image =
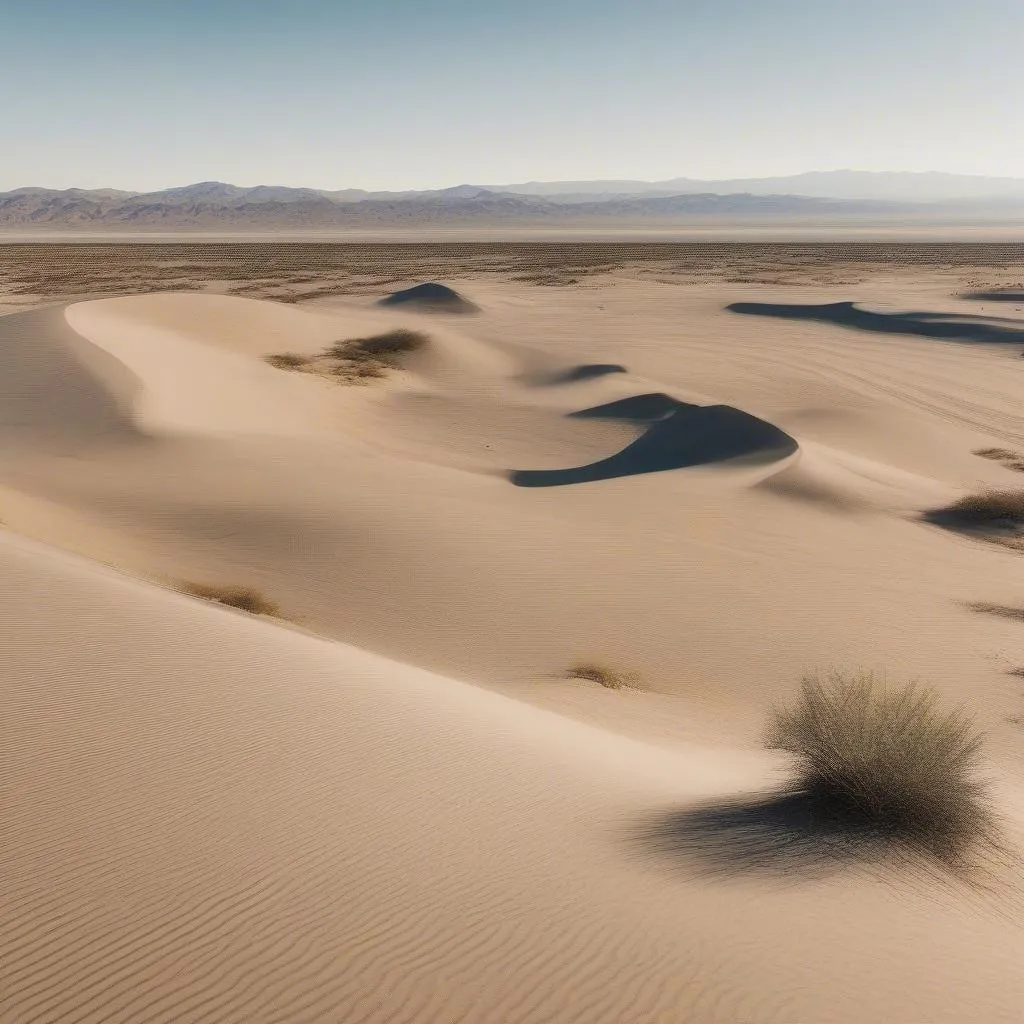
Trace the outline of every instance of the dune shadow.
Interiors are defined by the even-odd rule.
[[[924,510],[918,517],[920,521],[947,531],[978,540],[992,542],[1016,549],[1024,547],[1024,515],[1019,513],[1002,516],[992,516],[980,517],[977,513],[954,506]]]
[[[510,482],[521,487],[561,486],[740,460],[759,463],[778,460],[798,450],[797,442],[778,427],[733,407],[721,405],[701,407],[678,403],[677,407],[662,418],[655,420],[646,432],[615,455],[584,466],[551,470],[514,470],[509,475]]]
[[[998,319],[972,316],[967,314],[948,314],[927,312],[881,313],[860,309],[852,301],[822,304],[789,304],[754,302],[736,302],[725,307],[728,311],[742,314],[786,319],[819,321],[870,332],[919,336],[958,342],[1000,344],[1024,344],[1024,323],[1010,319]]]
[[[569,414],[571,418],[594,419],[602,419],[640,423],[649,423],[664,419],[681,409],[695,409],[699,407],[690,403],[684,403],[666,394],[655,392],[632,396],[574,412]]]
[[[626,367],[620,364],[612,364],[593,363],[582,364],[552,373],[539,375],[527,381],[536,386],[556,386],[580,382],[595,379],[612,374],[628,372]]]
[[[965,293],[962,297],[973,300],[986,301],[1016,303],[1024,304],[1024,291],[1016,290],[1001,290],[997,291],[978,291]]]
[[[465,298],[453,289],[435,282],[427,282],[403,290],[397,291],[379,300],[378,306],[404,306],[417,310],[428,312],[461,313],[473,313],[479,311],[479,307]]]
[[[869,863],[886,854],[900,855],[900,848],[888,837],[874,829],[857,825],[830,814],[808,794],[797,792],[780,792],[682,809],[674,809],[655,814],[629,828],[629,842],[644,855],[685,863],[709,874],[724,876],[759,873],[783,876],[798,871],[801,877],[826,873],[848,865]]]

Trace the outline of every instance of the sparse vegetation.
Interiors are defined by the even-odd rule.
[[[189,595],[233,607],[257,615],[280,617],[280,608],[254,588],[248,586],[232,585],[211,585],[193,582],[183,582],[180,586],[181,590]]]
[[[336,343],[328,349],[328,354],[334,358],[352,361],[378,361],[385,364],[395,361],[398,356],[422,349],[429,342],[429,336],[422,332],[406,329],[397,329],[377,335],[352,339]]]
[[[607,666],[591,662],[579,662],[570,667],[566,674],[566,678],[587,680],[597,683],[607,689],[617,689],[636,686],[639,682],[639,676],[634,673],[625,673],[611,669]]]
[[[996,447],[991,447],[973,450],[972,454],[984,458],[996,461],[1000,461],[1015,460],[1019,457],[1017,453],[1008,449]]]
[[[925,520],[947,528],[973,533],[983,539],[1014,549],[1024,550],[1024,490],[989,490],[964,497],[946,507],[933,510],[924,514]]]
[[[400,356],[422,349],[429,341],[429,336],[422,332],[406,329],[397,329],[376,335],[336,342],[325,351],[325,357],[333,361],[329,371],[334,375],[349,381],[381,378],[387,376],[387,371],[399,366]]]
[[[396,329],[377,335],[336,342],[316,356],[306,356],[295,353],[276,353],[265,357],[266,362],[279,369],[303,371],[324,374],[348,383],[384,378],[390,370],[399,366],[402,355],[422,349],[429,341],[429,336],[422,332],[405,329]]]
[[[1024,460],[1019,453],[1003,448],[993,447],[973,450],[972,454],[1001,463],[1007,469],[1019,472],[1024,472]]]
[[[1024,608],[984,602],[972,602],[967,606],[976,612],[989,614],[1000,617],[1024,622]]]
[[[265,361],[276,368],[281,369],[298,369],[304,367],[310,362],[309,358],[297,353],[286,353],[267,354]]]
[[[377,379],[386,377],[388,366],[380,361],[372,360],[367,360],[341,364],[331,371],[336,375],[348,379]]]
[[[941,711],[935,691],[912,684],[890,687],[870,674],[831,673],[803,678],[799,699],[790,707],[773,711],[766,735],[766,746],[788,752],[793,757],[794,784],[818,816],[884,842],[897,844],[909,852],[928,855],[950,863],[961,862],[973,849],[996,842],[996,822],[987,802],[984,786],[977,776],[983,738],[963,710]]]
[[[963,497],[949,507],[948,511],[971,523],[996,523],[1003,522],[1015,524],[1024,524],[1024,491],[1012,490],[991,490]]]

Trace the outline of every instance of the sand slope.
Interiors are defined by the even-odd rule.
[[[1007,669],[1024,661],[1006,624],[965,610],[965,601],[1019,601],[1019,564],[1013,556],[914,522],[919,512],[989,480],[1012,485],[1016,475],[969,453],[979,443],[1016,443],[1018,415],[1012,394],[1020,363],[976,347],[853,334],[850,330],[734,316],[708,297],[691,304],[684,342],[673,342],[681,290],[645,287],[616,299],[631,317],[617,327],[560,297],[564,312],[477,295],[492,312],[470,333],[430,318],[347,304],[325,312],[213,295],[156,295],[90,302],[2,318],[0,340],[14,381],[28,373],[45,402],[21,403],[21,420],[0,435],[0,477],[11,527],[155,578],[254,583],[306,627],[462,678],[505,687],[598,720],[643,719],[547,680],[575,658],[597,656],[643,673],[650,688],[686,701],[652,716],[657,732],[713,729],[753,739],[767,703],[789,691],[801,670],[827,662],[868,663],[897,674],[926,675],[953,694],[970,693],[987,723],[1004,732],[1017,696]],[[270,351],[316,352],[331,341],[403,325],[428,329],[433,343],[384,384],[356,388],[273,369],[261,360]],[[678,417],[585,415],[595,410],[633,408],[647,395],[661,395]],[[560,487],[515,487],[516,472],[553,474]],[[728,459],[746,447],[764,453],[754,464]],[[627,372],[578,373],[594,363],[623,366]]]
[[[756,786],[770,776],[763,758],[725,749],[655,750],[485,691],[151,587],[5,536],[0,541],[7,650],[3,691],[5,840],[0,851],[0,1019],[15,1021],[491,1021],[526,1022],[1012,1020],[1024,996],[1018,965],[1024,946],[1020,926],[948,890],[939,902],[918,887],[842,876],[794,887],[755,877],[716,881],[697,876],[685,859],[653,854],[626,840],[635,824],[655,813]]]
[[[3,638],[0,901],[0,1021],[100,1021],[721,1022],[1012,1021],[1024,1003],[1020,865],[1008,866],[983,896],[927,875],[870,876],[836,866],[819,876],[741,814],[711,829],[699,807],[770,792],[778,763],[758,749],[764,713],[808,668],[839,663],[927,679],[974,710],[985,727],[997,802],[1014,843],[1024,838],[1019,726],[1024,639],[1019,621],[970,610],[968,601],[1022,605],[1020,555],[927,525],[920,514],[978,486],[1024,486],[1023,476],[970,452],[987,444],[1024,448],[1024,362],[1008,344],[882,329],[903,308],[920,324],[948,323],[957,312],[926,291],[849,296],[820,289],[679,288],[622,280],[604,289],[537,294],[494,282],[471,290],[480,313],[459,320],[347,301],[316,310],[217,295],[167,294],[86,302],[0,317],[0,622]],[[268,353],[317,353],[332,342],[396,327],[425,329],[432,341],[385,380],[361,388],[269,366]],[[290,621],[259,620],[174,593],[178,579],[259,586]],[[580,657],[641,672],[642,689],[611,692],[560,677]],[[726,308],[743,298],[786,314],[740,316]],[[515,486],[524,471],[549,486]]]

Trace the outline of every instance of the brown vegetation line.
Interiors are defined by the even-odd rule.
[[[1002,287],[1001,276],[1024,261],[1024,244],[941,243],[934,244],[713,242],[660,243],[556,242],[287,242],[265,241],[203,242],[78,242],[0,243],[0,292],[26,305],[38,300],[87,295],[137,293],[158,290],[212,290],[287,301],[392,290],[387,286],[439,277],[509,276],[536,285],[569,286],[601,274],[620,273],[693,283],[714,280],[792,284],[852,284],[867,277],[896,271],[955,273],[960,287]]]

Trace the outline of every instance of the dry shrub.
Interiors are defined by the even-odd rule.
[[[429,342],[429,336],[422,332],[406,329],[397,329],[369,337],[352,339],[336,343],[328,349],[328,354],[335,358],[353,361],[375,360],[386,364],[400,356],[422,349]]]
[[[297,353],[286,353],[267,354],[265,361],[276,368],[289,370],[302,368],[310,362],[309,358]]]
[[[216,602],[257,615],[280,616],[280,608],[265,597],[256,589],[248,586],[234,585],[211,585],[185,581],[181,586],[182,591],[192,596]]]
[[[1024,524],[1024,491],[1016,490],[988,490],[977,494],[965,496],[936,514],[969,526],[997,525],[1001,524],[1018,525]]]
[[[388,365],[376,360],[362,361],[340,368],[338,372],[355,378],[370,379],[386,377]]]
[[[995,843],[996,827],[983,784],[977,776],[983,737],[963,710],[941,711],[934,691],[912,684],[890,687],[870,674],[831,673],[803,678],[799,699],[790,707],[773,711],[768,727],[765,745],[792,754],[795,788],[806,797],[817,816],[851,829],[951,863],[959,862],[972,850]]]
[[[1024,621],[1024,608],[1009,606],[986,602],[972,602],[967,606],[976,612],[994,615],[1000,617],[1020,621]]]
[[[620,689],[626,686],[636,686],[640,678],[634,673],[625,673],[614,670],[604,665],[590,662],[580,662],[567,669],[566,678],[581,679],[595,682],[608,689]]]
[[[997,461],[1016,460],[1018,457],[1017,453],[1009,449],[994,447],[975,449],[972,454],[980,457]]]

